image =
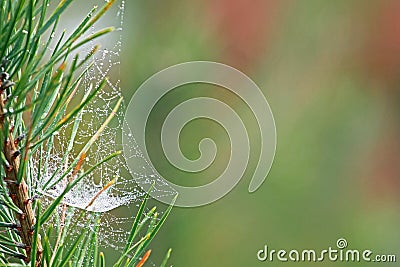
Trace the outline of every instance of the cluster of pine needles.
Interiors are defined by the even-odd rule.
[[[88,215],[86,210],[78,210],[63,203],[63,197],[81,181],[101,165],[120,154],[119,150],[103,159],[87,170],[79,171],[89,149],[96,141],[115,115],[121,104],[121,99],[116,103],[113,111],[83,147],[75,159],[68,163],[59,178],[49,180],[44,186],[44,190],[51,188],[65,178],[69,178],[64,190],[58,197],[42,204],[43,197],[35,189],[36,173],[32,170],[41,168],[33,165],[44,162],[51,154],[52,138],[62,127],[74,121],[103,88],[106,83],[106,78],[86,93],[78,104],[73,104],[72,99],[85,75],[90,70],[92,58],[99,46],[94,46],[92,52],[81,59],[76,50],[87,44],[112,31],[114,28],[106,28],[88,35],[88,30],[103,16],[115,1],[107,1],[102,8],[91,10],[69,37],[62,34],[56,42],[55,48],[49,49],[61,15],[74,0],[63,0],[49,12],[49,0],[3,0],[0,4],[0,138],[1,148],[0,167],[0,266],[62,267],[67,266],[106,266],[105,256],[99,249],[99,229],[101,214]],[[172,206],[159,219],[155,208],[146,211],[147,194],[137,213],[125,246],[117,260],[111,266],[141,267],[147,262],[151,252],[149,245],[169,214]],[[78,223],[90,219],[95,227],[91,229],[82,228]],[[169,250],[160,266],[166,266],[170,254]],[[35,154],[43,158],[32,160]],[[69,155],[64,155],[64,164]],[[69,144],[73,144],[73,133]],[[72,213],[76,216],[67,216]]]

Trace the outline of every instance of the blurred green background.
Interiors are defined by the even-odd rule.
[[[400,137],[400,1],[348,1],[234,0],[146,1],[126,1],[120,76],[124,96],[129,100],[141,83],[153,74],[171,65],[194,60],[207,60],[225,63],[243,71],[257,83],[267,98],[275,116],[278,141],[275,161],[267,180],[259,190],[250,195],[247,190],[257,160],[258,134],[254,118],[246,105],[236,97],[217,87],[202,85],[179,88],[161,100],[153,112],[147,129],[151,158],[157,170],[174,182],[187,185],[211,182],[224,168],[229,151],[229,141],[222,127],[207,120],[197,120],[187,125],[180,138],[183,153],[189,158],[194,159],[199,156],[198,141],[205,137],[213,137],[219,148],[216,163],[202,174],[188,174],[174,169],[162,154],[160,142],[160,128],[165,117],[172,108],[185,99],[202,95],[223,99],[245,118],[253,151],[246,174],[236,188],[224,198],[207,206],[196,208],[175,208],[153,244],[152,262],[146,266],[159,265],[168,248],[173,248],[171,265],[192,267],[279,266],[288,264],[310,267],[310,263],[258,262],[256,253],[266,245],[274,249],[324,249],[330,246],[335,247],[337,238],[345,237],[352,249],[372,249],[375,253],[400,255]],[[317,266],[357,266],[365,264],[324,261]],[[398,263],[372,264],[376,266],[398,266]]]

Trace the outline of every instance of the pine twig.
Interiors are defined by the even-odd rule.
[[[35,220],[35,215],[32,208],[32,201],[29,196],[28,186],[23,178],[19,183],[18,180],[18,172],[20,164],[20,153],[18,149],[18,140],[15,141],[10,131],[3,145],[3,152],[7,161],[4,165],[6,175],[5,180],[8,188],[9,194],[14,203],[22,212],[21,214],[15,214],[19,221],[18,231],[23,243],[25,244],[25,251],[26,253],[25,262],[29,262],[31,257],[31,251],[33,240],[34,229],[36,221]],[[6,82],[3,78],[0,82],[0,130],[4,131],[5,121],[7,118],[5,111],[4,104],[7,99],[3,85]],[[40,266],[42,251],[43,251],[39,234],[37,246],[36,266]]]

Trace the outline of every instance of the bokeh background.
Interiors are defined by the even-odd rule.
[[[246,174],[236,188],[224,198],[207,206],[196,208],[175,208],[152,245],[153,253],[148,266],[159,265],[168,248],[174,249],[170,263],[177,267],[186,266],[195,267],[278,266],[290,264],[309,267],[310,263],[258,262],[256,252],[266,244],[275,249],[312,249],[321,250],[336,244],[336,240],[342,237],[346,238],[351,249],[372,249],[376,253],[400,255],[400,15],[400,2],[388,0],[380,1],[346,0],[332,1],[307,0],[303,1],[281,0],[235,0],[145,1],[126,1],[119,79],[126,99],[130,98],[141,83],[153,74],[171,65],[194,60],[207,60],[225,63],[243,71],[257,83],[267,98],[275,116],[278,140],[275,162],[266,181],[258,191],[250,195],[247,190],[257,159],[257,127],[249,109],[239,98],[217,87],[203,85],[180,87],[162,99],[153,112],[147,128],[149,148],[153,163],[159,172],[177,183],[188,185],[203,184],[211,181],[224,169],[229,151],[228,136],[221,126],[206,120],[196,120],[187,125],[180,136],[182,151],[189,159],[199,157],[198,142],[205,137],[213,138],[218,146],[218,156],[212,167],[200,174],[190,174],[174,169],[163,156],[160,141],[160,130],[163,119],[174,106],[188,98],[199,96],[217,97],[230,105],[245,119],[252,142],[253,151]],[[360,263],[332,263],[327,261],[317,264],[321,266],[359,266]],[[370,266],[398,266],[398,263],[376,264]],[[155,203],[163,209],[163,204]]]

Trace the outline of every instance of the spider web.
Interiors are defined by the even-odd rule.
[[[139,183],[154,184],[153,193],[165,196],[175,196],[176,192],[160,179],[147,160],[140,151],[131,132],[122,132],[122,127],[125,123],[124,116],[124,102],[110,124],[104,130],[96,142],[87,153],[81,172],[85,171],[111,154],[122,149],[122,134],[129,144],[130,150],[121,155],[110,160],[103,164],[76,186],[64,197],[63,204],[80,209],[86,209],[90,213],[101,213],[100,236],[100,243],[114,248],[118,250],[124,247],[129,231],[123,229],[133,221],[132,214],[124,215],[113,210],[122,206],[138,206],[143,200],[145,194],[138,185]],[[93,136],[112,111],[115,105],[122,95],[120,76],[119,72],[122,43],[122,34],[125,6],[125,1],[118,1],[99,22],[92,27],[90,35],[105,27],[113,26],[117,29],[104,37],[89,43],[79,51],[82,59],[91,52],[94,46],[100,42],[101,48],[94,56],[94,63],[84,77],[83,81],[74,97],[74,104],[79,103],[90,88],[94,88],[101,82],[104,77],[108,77],[106,86],[85,108],[77,119],[80,124],[72,146],[69,146],[72,132],[76,121],[71,122],[61,128],[53,137],[54,144],[48,152],[51,156],[39,164],[39,159],[43,159],[45,151],[37,151],[33,158],[33,165],[32,176],[36,178],[36,193],[51,199],[58,197],[64,190],[69,177],[63,179],[50,189],[45,189],[46,183],[50,180],[55,181],[61,178],[64,170],[72,163],[88,140]],[[73,18],[83,18],[86,14],[76,14],[77,9],[72,8],[74,13],[60,20],[67,22],[63,26],[72,31],[79,22]],[[89,10],[94,6],[103,6],[105,0],[93,0],[91,1],[79,1],[78,5],[86,6],[78,10]],[[134,158],[137,165],[135,172],[131,174],[126,164],[124,157]],[[88,225],[89,220],[82,223],[81,227],[94,228],[94,224]],[[106,190],[102,190],[115,179],[115,183]],[[61,33],[56,33],[53,40],[56,40]],[[69,150],[68,157],[64,158]]]

